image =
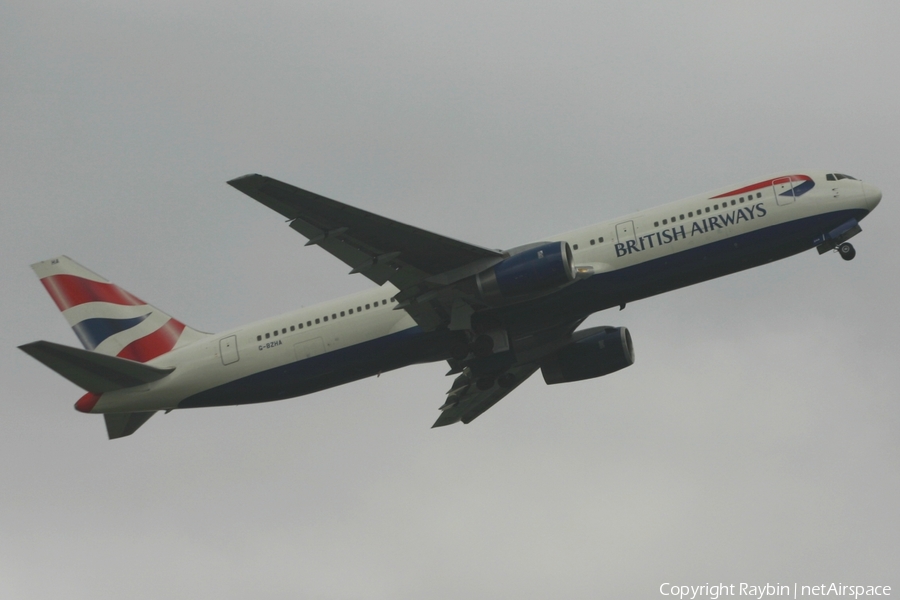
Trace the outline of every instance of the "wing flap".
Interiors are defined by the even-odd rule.
[[[146,384],[163,378],[174,370],[157,368],[138,362],[45,341],[37,341],[18,347],[23,351],[84,390],[100,394],[114,390]]]
[[[441,407],[442,413],[431,428],[446,426],[458,422],[469,423],[493,406],[528,378],[538,369],[540,365],[534,364],[516,365],[510,368],[505,375],[511,376],[505,380],[507,385],[501,386],[496,380],[491,388],[484,390],[480,390],[475,383],[470,381],[466,375],[460,375],[455,381],[448,394],[447,402]]]

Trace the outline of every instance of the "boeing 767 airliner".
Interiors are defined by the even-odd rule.
[[[412,364],[447,360],[455,377],[434,427],[471,422],[540,368],[547,385],[600,377],[634,364],[632,339],[626,327],[577,328],[592,313],[815,249],[853,259],[856,251],[847,240],[861,232],[859,222],[880,203],[880,190],[845,174],[808,171],[778,174],[702,194],[503,251],[468,244],[361,210],[261,175],[246,175],[228,183],[288,219],[291,228],[379,286],[370,290],[213,335],[195,330],[64,256],[33,264],[33,269],[85,348],[81,349],[39,340],[19,348],[86,391],[74,406],[80,412],[104,414],[109,439],[131,435],[157,411],[265,402],[300,396]]]

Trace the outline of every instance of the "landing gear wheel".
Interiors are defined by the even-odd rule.
[[[488,356],[492,353],[494,345],[493,339],[489,335],[482,334],[475,339],[470,346],[472,353],[478,358],[483,358]]]
[[[498,386],[503,389],[510,389],[516,384],[515,376],[510,373],[505,373],[499,377],[498,376],[497,382]]]
[[[456,361],[461,361],[465,359],[469,354],[469,350],[468,346],[465,342],[461,341],[457,341],[451,344],[450,349],[451,358]]]
[[[476,387],[481,391],[486,391],[490,389],[494,386],[495,381],[493,377],[488,376],[480,378],[476,381]]]
[[[856,252],[853,246],[850,243],[846,242],[841,244],[838,248],[838,252],[843,259],[848,261],[853,259],[856,255]]]

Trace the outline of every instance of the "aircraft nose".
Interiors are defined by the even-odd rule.
[[[878,205],[882,198],[882,193],[878,188],[870,184],[863,183],[866,204],[870,212]]]

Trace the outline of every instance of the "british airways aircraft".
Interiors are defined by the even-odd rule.
[[[577,328],[592,313],[815,249],[821,254],[833,250],[847,261],[856,253],[848,239],[861,232],[859,222],[881,202],[880,190],[845,174],[810,171],[785,173],[730,186],[503,251],[475,246],[379,216],[260,175],[243,176],[228,183],[289,220],[291,228],[378,285],[373,289],[213,335],[195,330],[64,256],[37,263],[32,268],[86,349],[39,340],[19,348],[86,391],[74,406],[79,412],[104,414],[109,439],[131,435],[157,411],[266,402],[304,395],[416,363],[447,361],[455,377],[434,427],[471,422],[539,369],[548,385],[600,377],[632,365],[635,356],[630,333],[625,327]]]

